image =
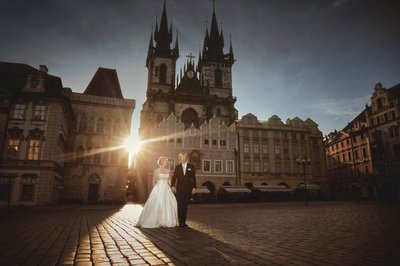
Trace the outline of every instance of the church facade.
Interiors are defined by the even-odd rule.
[[[295,161],[300,158],[311,159],[311,165],[307,167],[307,177],[312,184],[314,189],[319,191],[321,187],[325,188],[327,174],[322,135],[317,126],[310,118],[304,121],[297,118],[290,120],[290,124],[285,124],[275,116],[264,122],[249,114],[239,119],[235,104],[237,99],[233,96],[232,70],[235,60],[231,42],[227,53],[224,52],[224,41],[223,32],[218,26],[215,8],[213,8],[210,30],[206,28],[202,50],[198,53],[197,63],[193,60],[194,56],[189,55],[183,68],[177,74],[176,65],[179,54],[179,45],[177,37],[173,46],[172,26],[168,27],[167,15],[165,2],[160,23],[156,26],[150,37],[147,55],[146,66],[148,70],[148,78],[145,102],[141,111],[139,133],[143,147],[137,157],[138,181],[143,189],[139,198],[144,199],[151,190],[152,171],[157,167],[156,162],[159,156],[169,157],[169,166],[171,171],[177,163],[178,153],[183,152],[189,153],[189,160],[196,166],[198,187],[206,187],[212,193],[216,194],[221,188],[232,191],[228,186],[239,186],[242,191],[251,191],[242,188],[246,186],[281,185],[281,191],[292,191],[304,185],[304,174],[301,167]]]
[[[156,26],[150,37],[147,55],[146,66],[148,70],[148,80],[146,94],[146,100],[141,109],[139,134],[144,148],[139,156],[140,164],[140,175],[145,177],[142,186],[150,190],[149,183],[156,160],[161,154],[170,158],[171,170],[177,162],[179,152],[187,152],[195,165],[200,186],[206,184],[213,190],[226,182],[235,185],[236,171],[234,159],[236,146],[236,134],[234,128],[234,123],[239,115],[235,107],[236,98],[232,93],[232,67],[235,61],[231,43],[227,53],[224,52],[224,39],[222,29],[218,28],[215,10],[213,12],[210,30],[206,29],[202,51],[198,54],[197,64],[190,53],[183,68],[177,75],[176,62],[179,56],[179,44],[177,36],[172,49],[173,38],[171,25],[169,29],[165,2],[160,23]]]

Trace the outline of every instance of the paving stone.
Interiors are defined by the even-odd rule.
[[[0,265],[52,265],[56,264],[63,265],[191,265],[217,264],[222,265],[362,265],[400,265],[400,213],[397,205],[380,202],[365,202],[358,204],[347,202],[312,202],[307,206],[294,202],[288,203],[214,204],[189,205],[189,228],[173,228],[143,229],[135,227],[138,216],[134,205],[127,205],[120,209],[102,209],[101,205],[93,209],[82,210],[78,208],[59,211],[44,207],[39,211],[33,208],[18,211],[11,217],[0,220],[0,228],[8,228],[0,231]]]

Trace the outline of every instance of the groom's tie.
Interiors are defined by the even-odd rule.
[[[182,166],[183,168],[183,173],[185,176],[186,172],[186,165],[183,164]]]

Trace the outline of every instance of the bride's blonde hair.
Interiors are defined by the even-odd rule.
[[[160,167],[163,160],[168,161],[168,158],[164,156],[163,156],[159,157],[159,158],[157,162],[157,163]]]

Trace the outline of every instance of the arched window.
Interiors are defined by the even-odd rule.
[[[76,151],[76,162],[83,162],[84,158],[84,150],[82,146],[79,146]]]
[[[114,151],[112,154],[111,160],[111,164],[118,164],[119,162],[119,151]]]
[[[79,125],[79,132],[87,132],[88,125],[86,115],[84,115],[86,114],[82,115]]]
[[[114,122],[113,133],[115,134],[119,134],[120,128],[120,121],[119,119]]]
[[[110,133],[111,133],[112,129],[112,126],[113,124],[111,119],[108,119],[106,123],[105,132]]]
[[[101,148],[97,147],[94,154],[94,159],[93,157],[94,161],[94,164],[100,164],[101,162],[101,156],[100,149]]]
[[[165,64],[161,64],[160,66],[159,73],[160,74],[159,77],[159,82],[162,83],[166,83],[167,69],[166,65]]]
[[[96,126],[96,133],[102,134],[103,132],[104,134],[104,121],[101,117],[100,119],[98,119]]]
[[[219,69],[215,69],[214,75],[215,81],[214,85],[217,87],[218,86],[222,86],[222,71]]]

